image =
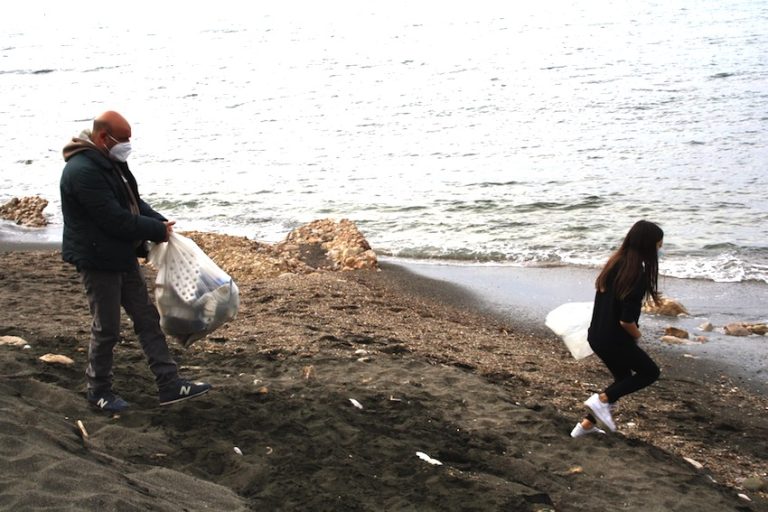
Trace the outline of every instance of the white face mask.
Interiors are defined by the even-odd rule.
[[[109,154],[112,159],[122,162],[126,162],[132,150],[130,142],[121,142],[116,144],[110,149]]]

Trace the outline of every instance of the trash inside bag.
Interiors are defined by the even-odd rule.
[[[171,233],[167,243],[153,244],[149,252],[148,261],[158,269],[155,285],[155,297],[160,316],[160,326],[167,335],[174,337],[185,347],[209,334],[225,323],[235,318],[239,307],[239,290],[232,278],[211,260],[194,241],[176,233]]]
[[[593,307],[593,302],[580,302],[576,303],[565,303],[548,313],[544,324],[562,339],[575,359],[581,359],[593,354],[587,339],[587,332],[591,322]]]

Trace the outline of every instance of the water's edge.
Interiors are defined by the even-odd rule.
[[[736,378],[746,387],[764,394],[768,392],[768,340],[766,336],[735,337],[724,335],[722,326],[732,322],[764,323],[767,316],[762,305],[768,303],[768,285],[761,282],[723,283],[701,280],[662,278],[660,285],[665,295],[679,300],[691,313],[687,317],[668,317],[645,315],[641,316],[642,343],[651,344],[666,352],[675,354]],[[451,297],[451,303],[493,316],[509,324],[519,331],[541,336],[555,336],[544,324],[546,314],[559,305],[568,302],[584,302],[593,300],[594,282],[597,270],[573,267],[550,267],[472,266],[414,263],[406,261],[384,259],[381,267],[389,271],[397,271],[397,267],[424,279],[434,280],[431,290],[440,290],[440,283],[463,289],[467,295]],[[705,335],[707,342],[684,345],[668,345],[659,341],[667,325],[686,329],[692,338]],[[702,332],[698,327],[706,322],[710,322],[717,328],[712,332]],[[444,300],[444,291],[434,291],[438,300]],[[421,285],[420,289],[430,291],[429,287]]]

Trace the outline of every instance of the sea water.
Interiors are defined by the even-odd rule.
[[[731,282],[768,281],[768,209],[766,205],[768,146],[768,0],[670,0],[662,2],[311,2],[249,3],[224,0],[213,4],[138,1],[117,10],[75,8],[59,2],[30,1],[16,4],[0,19],[0,203],[17,196],[40,195],[51,201],[46,211],[52,226],[43,236],[60,237],[61,221],[58,193],[62,146],[106,109],[120,110],[132,124],[134,150],[129,161],[144,199],[184,229],[208,230],[276,242],[300,224],[324,217],[353,219],[378,254],[413,261],[493,265],[596,267],[603,263],[634,221],[644,218],[658,222],[666,232],[662,273],[668,276]],[[6,222],[0,229],[6,237],[29,235]]]

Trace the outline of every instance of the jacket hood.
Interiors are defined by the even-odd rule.
[[[95,145],[91,140],[91,130],[87,129],[81,132],[77,137],[73,137],[63,148],[63,157],[66,163],[72,156],[78,153],[89,150],[97,151],[102,154],[105,153]]]

